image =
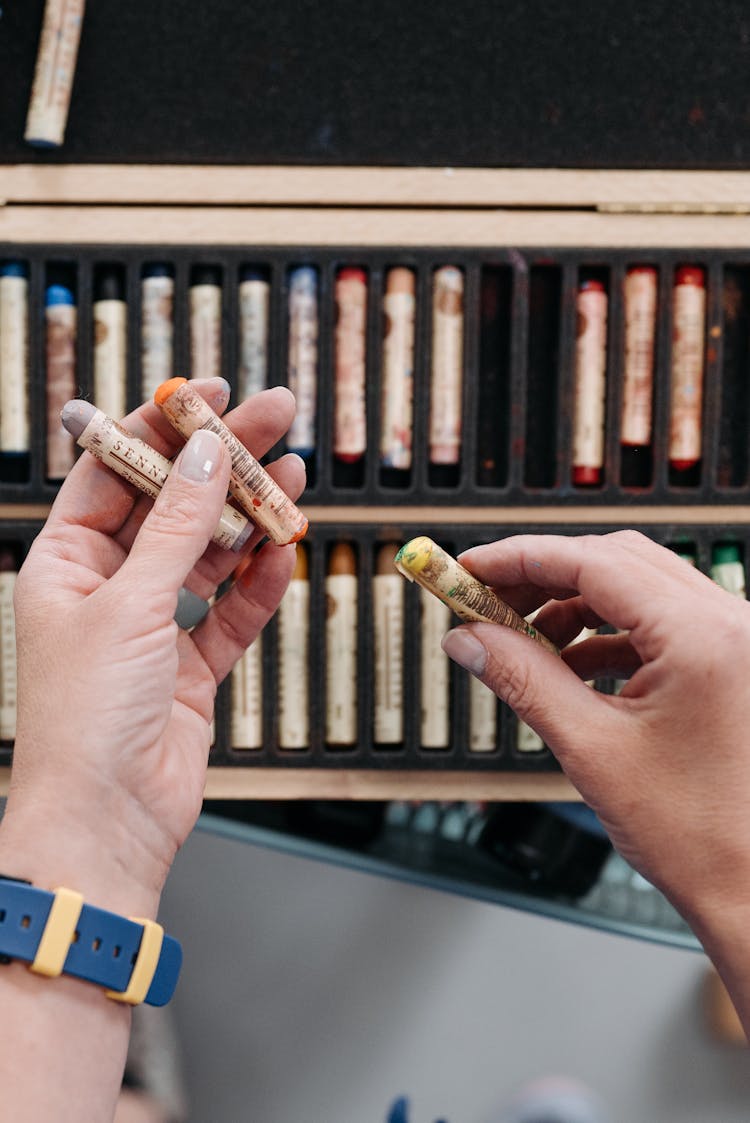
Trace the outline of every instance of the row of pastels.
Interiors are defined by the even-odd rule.
[[[263,658],[261,639],[234,669],[231,684],[231,749],[262,751],[271,739],[282,753],[307,750],[321,743],[329,753],[351,752],[367,743],[375,754],[401,750],[412,738],[421,753],[446,753],[456,748],[458,721],[464,726],[460,739],[464,755],[501,754],[535,766],[532,758],[546,752],[543,740],[523,722],[517,722],[484,685],[454,666],[443,653],[440,639],[456,622],[447,606],[423,589],[406,584],[393,565],[399,543],[375,544],[363,567],[354,541],[335,541],[314,556],[325,569],[311,585],[309,550],[298,544],[295,574],[276,617],[271,674]],[[716,540],[707,545],[709,577],[735,596],[746,598],[744,545],[738,541]],[[672,541],[667,544],[691,565],[698,566],[699,551],[693,541]],[[621,684],[613,681],[590,684],[606,691],[619,691]],[[596,634],[585,629],[574,643]],[[270,708],[265,675],[272,680]],[[319,588],[325,611],[314,601]]]
[[[335,763],[358,768],[376,761],[385,768],[446,766],[544,771],[557,766],[540,738],[480,683],[449,661],[441,650],[440,639],[456,621],[447,607],[419,586],[408,583],[393,565],[397,548],[410,534],[388,542],[359,530],[350,534],[318,532],[297,549],[298,560],[293,579],[273,620],[242,658],[219,693],[212,763],[254,765]],[[0,543],[0,741],[0,763],[8,754],[15,734],[16,688],[13,595],[17,570],[36,531],[29,525],[17,540]],[[731,527],[731,537],[718,538],[714,529],[696,531],[691,539],[677,540],[666,530],[655,535],[735,597],[746,599],[745,572],[750,545],[746,532]],[[493,535],[472,533],[458,542],[444,542],[453,554]],[[622,683],[597,681],[596,688],[616,692]]]
[[[160,261],[104,262],[81,250],[77,262],[5,260],[0,269],[0,484],[36,480],[53,486],[66,476],[77,451],[59,422],[59,407],[70,398],[85,396],[118,421],[176,373],[191,377],[226,376],[238,401],[270,385],[285,384],[294,392],[298,410],[285,444],[306,460],[312,497],[391,495],[416,501],[559,494],[587,502],[628,493],[647,499],[666,489],[734,491],[750,485],[746,433],[750,411],[750,394],[744,374],[750,351],[750,267],[735,263],[630,262],[618,255],[587,263],[562,254],[538,260],[518,254],[496,264],[462,252],[442,262],[435,253],[401,264],[364,250],[346,264],[341,255],[299,264],[290,256],[253,263],[224,251],[216,262],[194,262],[175,254]]]

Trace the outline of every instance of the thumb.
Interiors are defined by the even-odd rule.
[[[128,557],[115,577],[152,603],[164,601],[164,610],[173,615],[179,589],[208,546],[226,500],[230,467],[229,456],[220,438],[208,430],[198,430],[193,433],[177,458],[171,472],[139,530]]]
[[[590,749],[597,748],[615,735],[621,716],[607,698],[585,684],[562,660],[531,639],[506,627],[484,623],[477,623],[459,627],[447,633],[442,642],[443,649],[449,657],[477,677],[542,737],[566,770],[573,773],[590,768]]]

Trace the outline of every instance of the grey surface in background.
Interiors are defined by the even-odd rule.
[[[162,921],[183,943],[186,964],[173,1006],[185,1051],[193,1123],[383,1123],[388,1105],[400,1093],[412,1096],[414,1123],[494,1123],[507,1096],[525,1081],[555,1072],[583,1079],[603,1096],[616,1123],[745,1123],[750,1115],[750,1066],[746,1052],[712,1042],[703,1025],[699,994],[707,963],[700,953],[651,945],[298,858],[197,832],[178,857],[163,900]]]

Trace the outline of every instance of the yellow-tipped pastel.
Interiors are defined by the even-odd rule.
[[[418,536],[402,546],[395,558],[395,566],[405,577],[418,583],[441,600],[465,622],[490,622],[509,627],[532,638],[557,656],[560,652],[551,641],[500,599],[492,589],[482,583],[445,551],[427,536]]]

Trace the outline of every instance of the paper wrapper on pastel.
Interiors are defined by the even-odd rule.
[[[78,437],[78,444],[92,453],[95,457],[145,494],[155,499],[160,492],[172,468],[172,463],[145,442],[136,437],[100,410],[96,410],[91,419]],[[239,549],[247,541],[251,528],[246,517],[226,503],[211,539],[224,549]],[[68,403],[67,409],[75,404]]]
[[[466,622],[488,622],[501,624],[530,637],[558,656],[559,652],[552,642],[500,599],[491,589],[479,581],[446,552],[429,538],[422,536],[409,541],[401,548],[395,560],[396,568],[410,580],[414,580],[440,598],[458,616]]]
[[[176,430],[187,439],[198,429],[207,429],[217,434],[226,446],[231,458],[232,466],[229,488],[231,494],[253,521],[277,544],[284,545],[299,541],[306,533],[308,520],[287,495],[220,419],[195,389],[185,379],[175,378],[161,385],[155,395],[156,403]]]

